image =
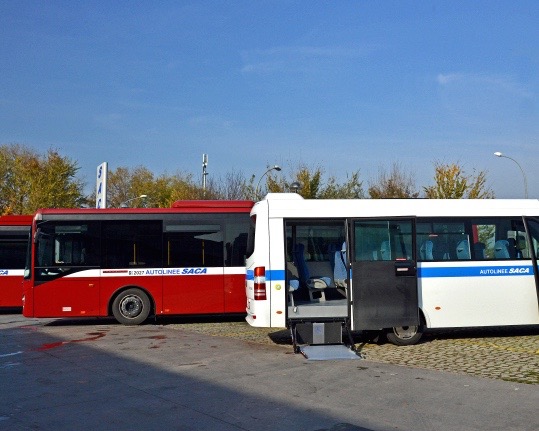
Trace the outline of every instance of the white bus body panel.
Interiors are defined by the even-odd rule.
[[[270,218],[291,218],[304,219],[380,217],[456,217],[479,216],[492,217],[515,216],[539,216],[539,200],[507,199],[351,199],[304,199],[296,194],[290,194],[271,193],[253,207],[252,214],[258,210],[259,204],[269,204],[269,211],[266,216]]]
[[[270,245],[269,267],[270,269],[269,276],[270,282],[267,281],[267,292],[270,302],[270,318],[271,326],[276,327],[286,327],[286,322],[287,292],[285,262],[284,227],[282,220],[278,219],[269,219],[270,236],[271,240]]]
[[[537,303],[537,293],[531,260],[511,260],[507,261],[485,261],[465,262],[461,261],[443,262],[423,262],[419,264],[418,288],[419,292],[419,305],[424,314],[428,328],[520,325],[539,324],[539,315]]]
[[[286,327],[287,287],[285,283],[286,266],[283,225],[285,219],[331,219],[385,217],[492,217],[539,216],[539,200],[495,199],[408,199],[306,200],[294,193],[285,194],[271,193],[254,205],[250,215],[257,215],[254,253],[247,258],[247,321],[250,325],[260,327]],[[419,303],[428,328],[539,324],[538,301],[532,259],[521,261],[475,261],[419,262],[418,291]],[[519,268],[529,267],[528,273],[490,275],[486,273],[479,276],[421,276],[421,271],[436,268],[472,268],[488,270]],[[249,276],[255,267],[265,266],[267,300],[254,301],[253,281]]]
[[[262,266],[269,270],[269,255],[270,253],[268,215],[268,206],[266,201],[256,202],[251,212],[251,217],[256,216],[256,221],[255,242],[256,246],[253,255],[247,258],[246,263],[246,314],[247,312],[246,320],[251,326],[258,327],[271,327],[270,296],[271,292],[267,292],[267,300],[254,300],[254,281],[253,274],[254,268]]]

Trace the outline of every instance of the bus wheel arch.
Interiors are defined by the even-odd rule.
[[[137,286],[126,286],[126,287],[118,291],[111,299],[109,306],[109,311],[119,323],[126,325],[138,325],[144,322],[148,317],[152,311],[153,307],[153,299],[146,290]]]
[[[422,311],[420,309],[420,324],[416,326],[406,326],[389,328],[385,330],[385,334],[388,341],[393,344],[399,346],[405,346],[417,344],[419,342],[423,335],[425,327],[425,318]]]

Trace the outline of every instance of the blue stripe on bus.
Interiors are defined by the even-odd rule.
[[[473,277],[496,276],[510,276],[533,275],[533,265],[518,265],[516,266],[489,266],[467,267],[436,267],[418,268],[418,277],[421,278],[444,277]]]
[[[284,280],[285,278],[285,270],[266,270],[266,275],[265,273],[266,281],[280,280]],[[249,280],[254,280],[254,271],[252,270],[247,270],[246,273],[246,279]]]
[[[467,267],[428,267],[418,268],[418,278],[424,278],[462,277],[508,276],[513,276],[534,275],[533,265],[518,265],[516,266],[489,266]],[[266,281],[285,280],[285,270],[270,270],[266,272]],[[254,280],[254,270],[246,270],[246,280]]]
[[[277,280],[284,280],[285,278],[285,271],[283,270],[270,270],[268,274],[268,272],[266,272],[266,280],[270,281]]]

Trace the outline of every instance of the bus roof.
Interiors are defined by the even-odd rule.
[[[0,225],[8,225],[13,226],[28,225],[28,226],[32,224],[33,216],[29,215],[3,215],[5,216],[0,216]]]
[[[254,205],[254,201],[242,200],[179,200],[172,203],[172,208],[181,208],[190,209],[194,208],[199,209],[205,208],[216,209],[221,209],[223,208],[228,209],[232,208],[249,209]]]
[[[259,205],[268,205],[269,217],[306,218],[321,218],[368,217],[391,217],[408,216],[431,217],[487,216],[514,216],[518,215],[539,216],[539,200],[535,199],[305,199],[294,193],[283,194],[279,193],[270,193],[261,201],[255,204],[254,212]]]
[[[190,200],[188,201],[178,201],[174,202],[171,208],[49,208],[41,209],[36,212],[36,217],[39,218],[44,215],[71,215],[75,216],[86,215],[119,215],[123,214],[127,215],[162,214],[195,213],[249,213],[255,202],[249,201],[215,200]]]

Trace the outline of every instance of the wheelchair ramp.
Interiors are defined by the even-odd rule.
[[[352,350],[348,347],[342,344],[336,345],[324,345],[311,345],[299,346],[299,350],[307,360],[353,360],[362,359],[361,355]]]
[[[291,320],[289,323],[291,329],[294,353],[301,353],[307,360],[346,360],[363,359],[362,355],[355,350],[354,344],[347,319],[342,318],[325,321],[297,321]],[[344,343],[342,337],[344,330],[348,338],[348,343]]]

